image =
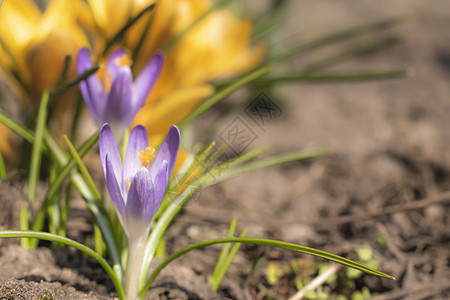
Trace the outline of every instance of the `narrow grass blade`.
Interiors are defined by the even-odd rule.
[[[181,256],[193,250],[217,244],[230,243],[244,243],[262,245],[286,249],[295,251],[323,258],[361,271],[373,275],[383,277],[390,279],[396,279],[389,275],[343,257],[323,251],[308,247],[290,243],[275,240],[252,238],[240,238],[229,238],[215,239],[195,244],[187,247],[175,253],[162,262],[151,274],[143,288],[141,290],[140,295],[142,298],[159,273],[170,263]]]
[[[222,249],[217,261],[215,270],[214,271],[212,276],[213,282],[213,291],[215,291],[214,286],[219,270],[222,266],[226,259],[229,253],[231,245],[231,243],[227,243],[223,245]],[[226,237],[229,238],[233,237],[236,229],[237,222],[237,218],[235,217],[234,216],[230,224]]]
[[[96,187],[94,182],[80,156],[75,148],[66,135],[64,135],[64,138],[68,146],[69,150],[73,157],[76,161],[81,172],[84,177],[88,187],[95,198],[100,199],[101,197],[100,193]]]
[[[216,274],[215,283],[213,286],[213,291],[217,291],[221,281],[229,267],[233,259],[239,250],[241,245],[241,243],[236,243],[234,244],[233,244],[232,248],[222,265],[219,269],[218,273]],[[241,233],[240,237],[243,238],[247,235],[247,230],[245,230]]]
[[[315,150],[308,150],[280,155],[272,157],[261,159],[257,161],[253,162],[234,168],[230,168],[224,171],[219,169],[211,171],[211,173],[216,173],[217,176],[213,182],[208,182],[208,178],[203,178],[203,182],[204,186],[208,186],[212,183],[220,182],[239,175],[253,171],[289,162],[306,159],[313,158],[319,156],[326,155],[332,152],[328,150],[324,149],[319,149]]]
[[[3,157],[1,151],[0,152],[0,179],[5,179],[7,177],[7,173],[6,168]]]
[[[19,219],[20,227],[21,230],[29,230],[30,215],[29,212],[28,208],[24,206],[23,205],[20,209]],[[21,238],[20,243],[23,248],[28,250],[34,248],[30,239],[26,238]]]
[[[340,42],[363,35],[372,33],[390,28],[399,24],[405,21],[409,15],[401,15],[372,23],[366,24],[348,29],[332,33],[333,34],[326,35],[318,39],[308,42],[287,50],[267,60],[266,63],[269,64],[280,62],[285,60],[295,55],[304,54],[328,45]]]
[[[103,257],[105,254],[106,246],[103,240],[101,231],[99,227],[95,224],[94,225],[94,242],[95,250],[99,255]]]
[[[113,267],[120,280],[121,280],[123,273],[119,251],[118,242],[115,238],[111,223],[107,216],[107,213],[104,208],[100,198],[97,198],[90,190],[88,185],[80,174],[74,171],[71,175],[71,181],[84,199],[89,210],[92,214],[95,220],[95,222],[100,228],[103,234],[105,242],[107,245],[107,249],[113,263]],[[63,150],[52,136],[46,131],[45,140],[47,145],[52,155],[61,166],[66,165],[69,161],[68,154]]]
[[[211,287],[213,291],[217,291],[221,281],[233,259],[240,247],[241,243],[236,243],[233,245],[230,243],[225,243],[223,246],[217,262],[212,276],[211,277],[212,282]],[[230,225],[229,229],[227,233],[227,238],[233,238],[237,223],[237,219],[238,218],[234,217]],[[245,237],[247,231],[245,230],[243,231],[240,237]]]
[[[52,95],[60,94],[64,92],[70,88],[77,85],[82,81],[86,79],[97,72],[100,67],[99,65],[94,65],[93,67],[85,71],[81,74],[75,78],[67,82],[64,81],[63,83],[59,85],[56,89],[52,91]]]
[[[232,82],[224,88],[219,91],[209,98],[188,116],[184,120],[180,122],[179,126],[182,127],[190,122],[196,118],[205,111],[221,100],[246,84],[251,82],[264,75],[271,70],[271,66],[267,66],[256,70]]]
[[[60,226],[58,235],[63,236],[67,236],[67,223],[68,219],[69,207],[70,200],[72,197],[73,184],[70,181],[67,185],[66,190],[64,205],[62,208],[61,213],[61,218],[60,222],[61,226]]]
[[[35,139],[34,137],[34,133],[33,133],[27,128],[19,124],[10,118],[5,115],[1,110],[0,113],[0,122],[11,129],[27,141],[32,144],[33,144]],[[44,144],[42,148],[45,148]]]
[[[138,20],[148,12],[152,11],[154,8],[156,4],[152,3],[146,7],[135,16],[129,19],[127,23],[109,40],[107,42],[103,52],[103,55],[107,55],[106,54],[111,47],[123,37],[127,30],[133,26]]]
[[[110,277],[115,287],[117,292],[120,299],[124,299],[125,296],[120,280],[117,275],[105,259],[104,259],[97,253],[93,250],[80,243],[70,239],[56,235],[50,234],[51,233],[28,231],[0,230],[0,238],[35,238],[54,242],[58,242],[75,248],[92,257],[103,267]]]
[[[34,220],[33,229],[35,231],[41,231],[43,227],[45,219],[45,213],[47,208],[49,204],[61,189],[63,184],[67,177],[71,174],[72,170],[76,167],[76,160],[72,157],[63,168],[59,170],[58,175],[52,183],[49,188],[46,194],[45,199],[43,203],[39,209]],[[98,141],[99,132],[98,131],[90,137],[86,142],[81,145],[77,151],[82,158]],[[70,197],[71,183],[69,185],[66,197],[66,204],[65,210],[68,210],[68,203],[69,199],[67,197]],[[63,218],[62,223],[63,225],[67,220],[67,213],[63,213],[62,218]],[[62,161],[66,161],[67,157],[62,154],[57,155]],[[65,226],[63,230],[65,233]]]
[[[389,47],[392,47],[402,42],[404,40],[398,36],[391,36],[386,38],[358,47],[353,48],[349,50],[329,57],[309,65],[305,68],[305,72],[316,72],[353,58],[368,55],[385,49]]]
[[[36,131],[32,149],[29,177],[28,196],[31,204],[34,205],[36,198],[37,182],[38,184],[39,178],[40,168],[42,156],[42,151],[41,147],[43,142],[43,138],[46,125],[47,117],[47,107],[49,99],[49,92],[44,92],[43,96],[42,96],[37,119]]]
[[[295,74],[277,75],[262,78],[255,82],[255,85],[261,85],[266,86],[272,84],[299,82],[311,82],[315,83],[330,82],[338,82],[361,81],[379,80],[397,78],[411,76],[414,72],[410,69],[400,69],[402,70],[397,70],[362,72],[334,73],[307,73],[303,72]]]

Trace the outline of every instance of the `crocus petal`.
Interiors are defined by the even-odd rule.
[[[79,85],[82,94],[86,104],[92,116],[96,123],[100,126],[103,120],[103,112],[105,107],[106,97],[103,87],[99,78],[94,74],[85,80],[80,82]],[[80,75],[94,66],[91,60],[89,51],[86,47],[79,50],[77,60],[77,74]]]
[[[124,55],[126,55],[125,49],[119,48],[110,55],[108,61],[106,68],[107,74],[108,72],[111,76],[111,80],[114,80],[116,74],[118,74],[118,73],[121,68],[121,66],[117,64],[116,60],[121,58]]]
[[[135,176],[131,184],[126,205],[127,211],[127,220],[130,231],[136,231],[141,226],[144,231],[149,224],[155,212],[154,208],[155,206],[154,188],[149,171],[145,167],[141,167]],[[138,224],[137,228],[132,224]]]
[[[170,175],[168,171],[168,166],[167,161],[163,161],[162,166],[158,169],[156,173],[155,178],[152,178],[153,182],[154,190],[154,197],[155,201],[153,205],[153,214],[155,214],[159,207],[164,197],[167,188]]]
[[[152,164],[150,171],[152,175],[152,178],[156,178],[156,174],[157,174],[160,168],[162,168],[163,162],[166,161],[168,165],[168,173],[171,174],[175,164],[178,153],[180,142],[180,131],[176,126],[172,126],[169,131],[156,156]]]
[[[106,182],[107,181],[106,174],[107,174],[106,170],[107,164],[106,160],[106,156],[108,156],[112,166],[112,170],[115,176],[117,182],[122,182],[122,177],[123,169],[121,157],[109,124],[104,124],[100,132],[99,137],[99,148],[101,163],[105,177]]]
[[[144,104],[146,98],[150,92],[158,77],[163,66],[164,56],[162,52],[158,51],[142,71],[136,79],[134,83],[133,98],[133,107],[136,113]]]
[[[128,115],[131,114],[129,104],[132,94],[131,88],[132,80],[132,74],[130,68],[120,68],[113,81],[110,92],[108,96],[107,107],[105,108],[106,112],[106,122],[116,125],[127,127],[131,121]]]
[[[124,163],[123,177],[123,181],[126,185],[128,179],[131,183],[134,177],[138,170],[142,167],[142,163],[138,155],[139,151],[144,151],[148,145],[148,136],[146,128],[142,125],[138,125],[132,129],[129,138],[127,146],[125,158]]]
[[[105,179],[108,190],[113,204],[123,228],[126,229],[127,227],[127,220],[124,220],[124,217],[126,217],[126,209],[123,197],[118,183],[115,176],[114,167],[110,158],[109,154],[107,154],[105,160],[106,160],[105,164],[106,166]]]

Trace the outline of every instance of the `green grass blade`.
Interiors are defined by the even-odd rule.
[[[64,138],[69,148],[69,150],[73,157],[76,161],[81,172],[84,177],[88,187],[95,198],[100,199],[101,197],[100,193],[96,187],[94,182],[80,156],[74,146],[70,141],[66,135],[64,135]]]
[[[19,220],[20,229],[23,230],[29,230],[29,226],[30,216],[28,208],[24,206],[20,207]],[[27,238],[21,238],[20,243],[23,248],[28,250],[33,248],[33,244],[31,240]]]
[[[11,129],[19,135],[33,145],[34,141],[34,133],[32,132],[27,128],[17,123],[8,117],[1,111],[0,112],[0,122]]]
[[[38,184],[39,178],[40,168],[42,156],[42,151],[41,147],[43,142],[43,138],[46,125],[47,115],[47,107],[49,99],[49,93],[45,91],[42,97],[39,108],[37,120],[36,131],[32,149],[29,176],[28,196],[31,204],[34,205],[36,198],[37,182]]]
[[[268,77],[264,77],[255,82],[255,85],[262,85],[266,86],[272,84],[296,82],[316,82],[320,83],[325,82],[334,82],[363,81],[387,79],[397,78],[411,76],[414,72],[410,69],[403,69],[399,70],[393,70],[373,72],[360,72],[338,73],[332,74],[334,73],[307,73],[303,72],[295,74],[280,75],[276,75]]]
[[[216,276],[215,281],[213,287],[213,291],[217,291],[221,281],[229,267],[233,259],[239,250],[241,245],[241,243],[235,243],[232,247],[232,248],[229,254],[219,270],[218,274]],[[247,230],[245,230],[241,233],[240,237],[243,238],[247,235]],[[226,243],[230,245],[232,244]]]
[[[6,168],[3,157],[0,149],[0,179],[5,179],[7,177],[7,173]]]
[[[234,177],[253,171],[289,162],[306,159],[313,158],[319,156],[326,155],[332,153],[328,150],[324,149],[318,149],[314,150],[306,150],[298,152],[290,153],[262,159],[234,168],[230,168],[224,171],[219,169],[216,169],[212,171],[214,180],[212,181],[207,177],[202,178],[202,186],[208,186],[214,183],[220,182],[228,179]]]
[[[385,49],[389,47],[392,47],[402,42],[404,40],[398,36],[391,36],[368,44],[364,44],[363,46],[356,47],[338,54],[329,57],[309,65],[305,69],[306,72],[316,72],[323,69],[327,68],[353,58],[367,55],[372,54]]]
[[[222,248],[217,264],[212,276],[212,290],[217,291],[221,281],[226,272],[234,257],[237,253],[242,243],[235,243],[233,246],[232,243],[225,243]],[[238,218],[234,217],[231,223],[227,234],[227,238],[233,237],[235,230]],[[240,237],[245,237],[247,230],[245,230],[241,233]]]
[[[231,247],[231,243],[227,243],[223,245],[223,246],[216,264],[216,266],[213,272],[212,277],[213,284],[212,285],[212,290],[215,291],[217,290],[216,284],[218,287],[219,283],[215,284],[218,280],[220,283],[220,278],[218,278],[218,276],[223,265],[229,253]],[[237,218],[235,217],[234,216],[230,224],[226,237],[229,238],[233,237],[234,235],[237,223]]]
[[[116,241],[112,225],[103,206],[100,198],[96,198],[80,174],[74,171],[71,175],[71,180],[85,201],[88,208],[94,218],[96,223],[100,228],[103,234],[104,238],[110,257],[113,262],[113,267],[121,280],[122,274],[123,273],[119,248],[118,245],[118,241]],[[46,132],[45,137],[45,141],[52,155],[61,166],[66,165],[69,161],[68,155],[59,145],[50,133]]]
[[[68,162],[59,172],[57,177],[50,187],[47,193],[47,197],[50,198],[54,197],[59,189],[61,188],[64,181],[70,174],[71,171],[76,167],[77,161],[73,156]],[[95,146],[98,140],[99,135],[99,131],[97,131],[85,142],[76,150],[76,151],[81,159],[90,149]]]
[[[66,190],[66,194],[64,200],[64,205],[61,211],[61,218],[60,223],[61,225],[59,229],[59,234],[57,235],[63,236],[67,236],[67,225],[69,210],[69,206],[70,200],[72,197],[73,184],[70,181],[67,185]]]
[[[152,3],[146,7],[135,16],[129,19],[127,23],[109,40],[106,43],[106,45],[103,52],[103,55],[106,55],[109,49],[117,42],[123,37],[127,30],[133,26],[140,18],[148,12],[152,11],[156,4]]]
[[[337,32],[327,35],[323,37],[287,50],[286,51],[268,59],[265,63],[275,63],[283,61],[295,55],[304,54],[328,45],[333,44],[357,37],[363,35],[372,33],[390,28],[399,24],[403,22],[407,19],[408,15],[402,15],[375,22],[374,23],[366,24]]]
[[[181,256],[193,250],[217,244],[230,243],[244,243],[262,245],[286,249],[299,252],[323,258],[361,271],[373,275],[383,277],[390,279],[396,279],[389,275],[343,257],[320,250],[295,244],[275,240],[252,238],[240,238],[229,238],[215,239],[195,244],[187,247],[175,253],[162,262],[151,274],[146,283],[140,292],[140,296],[143,297],[150,286],[159,273],[170,263]]]
[[[32,227],[34,231],[41,231],[43,227],[45,219],[45,213],[48,205],[61,189],[64,182],[71,172],[76,166],[76,160],[72,157],[63,168],[59,170],[58,175],[52,183],[49,188],[46,194],[45,199],[38,211],[35,218],[34,223]],[[99,132],[94,133],[88,140],[81,145],[77,151],[82,158],[93,146],[95,146],[98,140]],[[60,158],[59,162],[68,160],[67,159],[63,152],[58,155],[53,155]],[[61,217],[63,217],[62,224],[65,224],[67,217],[67,212],[64,218],[64,213]],[[68,200],[66,195],[66,200],[67,206],[64,210],[68,209]],[[47,137],[47,141],[50,141],[49,137]],[[65,226],[63,229],[65,233]]]
[[[57,88],[50,93],[53,95],[61,94],[70,88],[77,85],[82,81],[86,79],[97,72],[100,67],[99,65],[94,65],[93,67],[85,71],[81,74],[75,78],[67,82],[64,81],[60,84],[59,84]]]
[[[73,247],[92,257],[103,267],[110,277],[115,287],[120,299],[124,299],[125,296],[120,280],[117,275],[105,259],[102,258],[98,253],[82,244],[68,238],[43,232],[26,231],[0,230],[0,238],[35,238],[49,241],[62,243],[69,246]]]
[[[267,73],[271,70],[271,66],[267,66],[256,70],[232,82],[205,101],[196,109],[182,121],[180,122],[179,127],[182,127],[191,122],[201,114],[208,109],[221,100],[246,84],[253,81]]]

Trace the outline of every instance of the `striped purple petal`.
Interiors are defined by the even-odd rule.
[[[164,57],[163,53],[159,50],[152,58],[150,61],[137,77],[134,83],[133,96],[133,109],[137,112],[144,104],[147,97],[159,76],[161,70],[163,65]]]
[[[106,118],[106,122],[107,122],[121,126],[125,126],[125,127],[129,125],[129,121],[123,119],[128,115],[130,111],[130,107],[129,103],[131,99],[132,95],[131,85],[132,83],[132,76],[130,68],[120,68],[120,69],[113,80],[110,92],[108,96],[108,104],[105,110]]]
[[[128,225],[130,230],[140,230],[134,227],[142,227],[142,229],[146,229],[150,223],[155,212],[154,209],[155,197],[154,192],[154,188],[149,171],[145,167],[141,167],[134,177],[134,179],[131,184],[126,205]],[[139,226],[132,226],[136,224]]]
[[[100,132],[99,137],[99,148],[101,163],[105,177],[105,180],[107,180],[106,176],[107,172],[106,167],[107,165],[106,160],[106,156],[108,155],[110,162],[112,166],[112,171],[113,171],[117,182],[122,182],[122,177],[123,169],[121,157],[115,140],[109,124],[104,124]]]
[[[162,168],[163,162],[166,161],[168,165],[168,173],[171,174],[175,165],[179,149],[180,141],[180,131],[176,126],[172,126],[169,131],[156,156],[153,162],[150,171],[151,175],[152,173],[152,178],[156,178],[156,175],[159,169]]]
[[[139,151],[144,151],[148,145],[148,136],[146,128],[142,125],[138,125],[133,128],[130,134],[128,142],[127,147],[124,163],[123,176],[123,181],[126,185],[128,179],[131,183],[134,177],[138,170],[142,167],[142,163],[138,155]]]
[[[85,80],[81,81],[79,85],[81,93],[90,112],[97,125],[102,126],[104,119],[104,110],[105,108],[107,95],[106,94],[99,78],[95,74],[90,76]],[[79,50],[77,60],[77,75],[80,75],[94,66],[91,60],[89,51],[86,47]]]

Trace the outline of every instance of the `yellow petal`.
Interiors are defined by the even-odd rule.
[[[0,39],[4,46],[0,50],[0,58],[7,67],[16,71],[22,76],[24,81],[28,81],[29,79],[23,55],[25,46],[36,32],[40,19],[40,12],[33,0],[16,0],[12,1],[5,1],[5,2],[0,10]]]
[[[88,0],[88,3],[91,9],[95,21],[98,26],[102,31],[105,37],[110,38],[120,30],[126,23],[131,16],[132,11],[133,7],[133,1],[127,0],[117,0],[113,1],[109,0]]]
[[[204,98],[212,94],[213,90],[212,86],[206,84],[203,85],[181,89],[174,91],[158,101],[148,102],[139,112],[134,121],[134,125],[138,124],[142,124],[149,129],[149,145],[158,145],[165,136],[172,125],[177,124],[193,111]]]

